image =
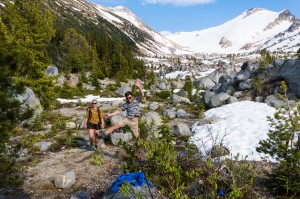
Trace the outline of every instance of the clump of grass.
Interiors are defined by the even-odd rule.
[[[96,148],[95,147],[95,152],[91,157],[92,163],[97,166],[99,167],[103,165],[104,163],[104,155],[101,150],[102,149]]]

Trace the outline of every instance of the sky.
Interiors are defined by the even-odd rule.
[[[87,0],[104,6],[115,7],[120,5],[126,7],[134,14],[149,26],[149,27],[158,32],[163,33],[189,32],[208,28],[220,25],[236,17],[246,10],[252,8],[263,8],[277,12],[287,9],[298,18],[300,18],[300,0]]]

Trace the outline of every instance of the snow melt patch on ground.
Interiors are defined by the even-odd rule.
[[[216,143],[220,143],[220,139],[224,138],[223,144],[227,146],[233,156],[234,156],[238,153],[243,157],[248,156],[247,160],[261,160],[264,154],[259,154],[256,150],[260,140],[266,139],[270,128],[269,123],[267,120],[267,116],[273,116],[277,109],[268,106],[267,104],[249,101],[243,101],[226,105],[208,110],[205,114],[205,118],[222,118],[222,120],[212,124],[206,124],[201,126],[197,126],[199,122],[192,125],[192,132],[195,134],[191,137],[191,141],[195,143],[201,152],[205,154],[205,151],[207,151],[212,147],[213,143],[211,138],[218,139]],[[228,135],[224,137],[225,132]]]
[[[190,76],[194,75],[189,71],[175,71],[170,73],[169,73],[164,76],[164,78],[171,79],[176,79],[178,76],[182,78],[180,79],[185,79],[185,77],[189,75]],[[204,77],[210,74],[216,70],[214,69],[210,69],[204,72],[198,72],[195,76],[197,79],[203,77]],[[157,72],[160,72],[160,70],[157,70]]]
[[[67,99],[57,98],[57,100],[62,104],[67,103],[71,103],[84,102],[82,103],[92,102],[93,99],[97,100],[97,102],[102,102],[106,101],[104,102],[111,101],[117,101],[124,100],[124,98],[101,98],[100,96],[88,95],[86,96],[84,97],[86,98],[72,99]]]

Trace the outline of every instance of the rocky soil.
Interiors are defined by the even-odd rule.
[[[69,198],[74,197],[76,193],[85,192],[88,194],[89,198],[100,198],[101,193],[105,191],[120,174],[119,165],[123,164],[123,159],[124,153],[121,148],[110,145],[102,149],[104,156],[105,163],[101,166],[97,166],[92,162],[91,157],[94,151],[89,151],[85,149],[74,148],[57,152],[46,152],[34,163],[25,172],[25,177],[23,186],[18,190],[10,190],[8,189],[0,191],[0,198],[30,198],[34,199],[43,198],[47,199],[60,198]],[[54,186],[53,181],[54,177],[58,175],[63,174],[72,170],[76,175],[76,182],[74,186],[64,189],[58,189]]]

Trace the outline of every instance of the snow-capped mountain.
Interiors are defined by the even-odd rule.
[[[125,7],[120,6],[113,8],[95,4],[85,0],[55,0],[56,6],[61,6],[64,10],[68,9],[75,13],[79,14],[83,16],[87,19],[91,21],[95,24],[99,24],[103,19],[107,21],[112,24],[119,29],[129,37],[136,45],[139,49],[141,53],[149,55],[162,55],[171,54],[186,53],[189,51],[184,51],[182,47],[169,40],[150,28],[143,22]],[[101,20],[98,19],[101,18]]]
[[[136,46],[141,53],[147,55],[174,55],[200,53],[239,53],[257,51],[265,48],[271,51],[297,51],[300,46],[300,20],[296,18],[287,10],[280,12],[275,12],[258,8],[247,10],[237,17],[219,26],[197,31],[189,32],[179,32],[165,37],[155,31],[149,27],[141,20],[125,7],[120,6],[113,8],[95,4],[85,0],[61,0],[49,1],[66,11],[72,11],[72,15],[83,24],[87,20],[102,28],[107,28],[108,32],[119,31],[126,35],[127,39]],[[85,20],[80,19],[78,16],[84,17]]]
[[[167,38],[182,46],[187,47],[192,51],[200,53],[236,53],[249,52],[264,49],[264,48],[271,51],[292,51],[294,52],[298,50],[300,46],[300,20],[294,17],[287,9],[280,12],[275,12],[264,9],[256,8],[245,11],[237,17],[219,26],[198,31],[188,32],[180,32],[167,36]]]

